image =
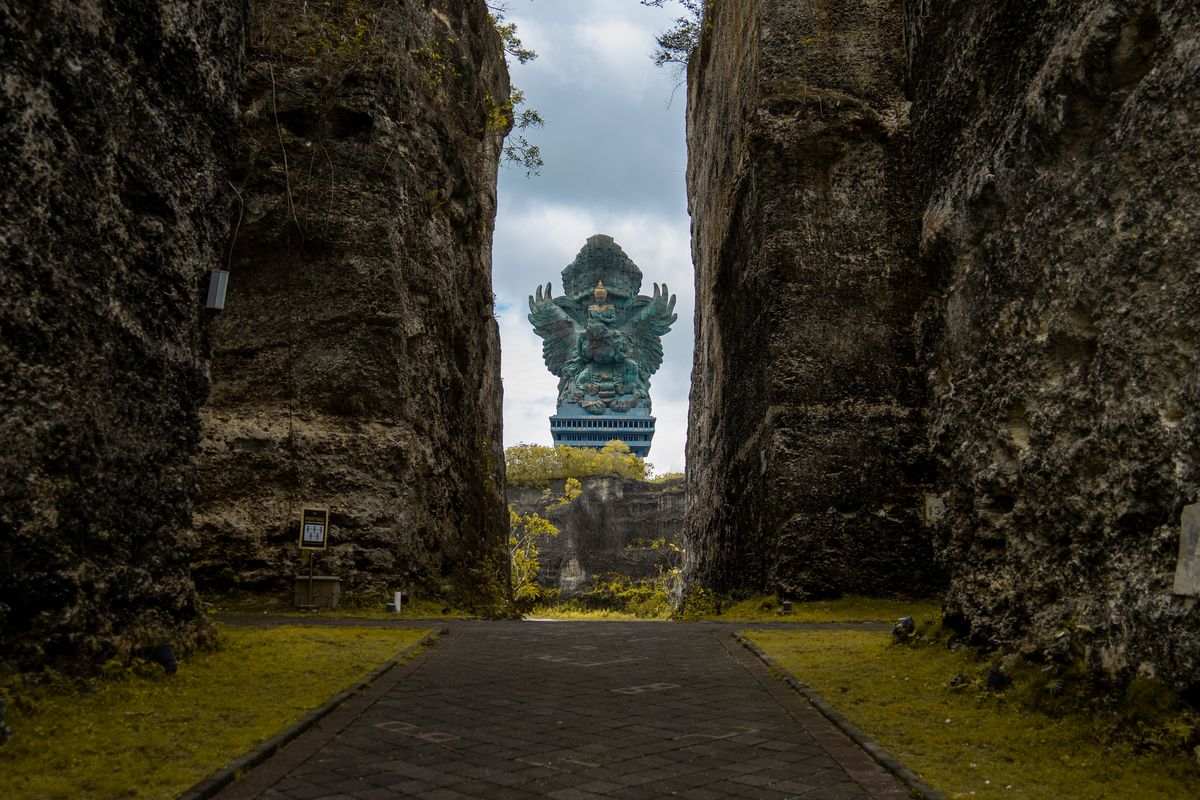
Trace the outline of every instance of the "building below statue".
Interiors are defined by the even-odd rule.
[[[648,455],[655,429],[655,417],[651,416],[647,408],[639,407],[623,412],[609,412],[599,415],[587,412],[578,404],[560,403],[556,414],[549,419],[554,444],[600,449],[613,439],[624,441],[633,453],[643,458]]]

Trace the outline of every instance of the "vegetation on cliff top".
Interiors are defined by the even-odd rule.
[[[579,479],[592,476],[611,475],[638,480],[646,480],[647,464],[640,457],[632,453],[628,445],[617,439],[609,441],[601,451],[560,445],[552,446],[522,444],[505,449],[508,485],[520,487],[547,488],[552,480]]]
[[[681,72],[685,70],[692,53],[699,43],[705,25],[704,16],[714,4],[711,0],[676,0],[684,13],[675,19],[673,25],[656,37],[657,50],[652,55],[655,65],[660,67],[670,65]],[[668,0],[641,0],[642,5],[650,7],[663,8]]]
[[[502,151],[505,161],[523,167],[526,171],[526,177],[537,175],[544,164],[539,145],[530,143],[524,134],[516,132],[544,126],[544,120],[537,110],[529,107],[521,108],[525,101],[524,91],[513,85],[508,99],[498,105],[489,97],[489,128],[493,125],[493,120],[498,113],[503,116],[503,124],[509,128]],[[536,59],[537,53],[524,45],[517,32],[517,23],[504,21],[508,6],[503,3],[488,3],[489,18],[500,36],[507,60],[514,59],[521,65]]]

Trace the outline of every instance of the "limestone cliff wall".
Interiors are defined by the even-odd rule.
[[[207,272],[221,261],[225,224],[226,169],[234,150],[236,99],[241,71],[242,4],[224,0],[46,3],[0,2],[0,170],[0,438],[0,656],[31,667],[48,663],[79,667],[168,637],[187,645],[205,630],[188,567],[200,406],[207,391],[203,312]]]
[[[949,616],[976,639],[994,644],[1046,641],[1065,620],[1094,627],[1092,657],[1113,671],[1156,673],[1180,686],[1193,682],[1200,663],[1200,610],[1195,599],[1172,595],[1181,508],[1200,494],[1200,383],[1196,367],[1200,331],[1200,163],[1195,139],[1200,126],[1200,6],[1188,1],[1055,0],[1035,3],[911,2],[907,18],[915,161],[923,205],[920,244],[935,292],[923,315],[922,357],[930,388],[930,427],[947,512],[937,527],[940,553],[950,570]]]
[[[296,521],[302,503],[332,508],[332,547],[318,562],[317,571],[346,576],[349,591],[406,586],[500,602],[484,590],[507,591],[498,331],[492,312],[490,268],[496,173],[509,85],[499,38],[479,0],[438,0],[421,4],[370,3],[310,4],[256,0],[250,4],[246,79],[242,94],[241,141],[233,182],[242,200],[231,211],[233,265],[227,306],[214,325],[213,389],[206,408],[196,524],[203,546],[196,574],[205,587],[279,587],[299,568]]]
[[[918,220],[911,188],[901,2],[724,0],[713,7],[709,28],[689,67],[688,180],[696,278],[696,345],[687,449],[689,578],[720,591],[778,591],[799,596],[928,591],[938,583],[931,545],[921,526],[922,488],[929,477],[921,408],[925,398],[915,358],[914,313],[923,297],[914,233]]]
[[[509,501],[520,514],[537,513],[549,519],[559,530],[559,535],[541,542],[539,583],[561,589],[564,597],[575,596],[600,574],[615,573],[637,579],[651,578],[672,566],[672,550],[648,546],[656,540],[677,541],[682,538],[685,504],[685,484],[679,479],[655,483],[608,476],[583,478],[581,494],[569,503],[546,510],[546,506],[563,492],[562,481],[554,481],[547,496],[540,488],[510,488]]]
[[[1200,6],[1180,0],[1053,0],[1049,2],[729,2],[718,3],[690,73],[689,178],[697,275],[697,350],[688,449],[691,579],[723,589],[861,590],[847,571],[814,583],[814,566],[843,560],[873,577],[893,558],[920,589],[937,585],[923,565],[918,505],[948,576],[947,620],[974,640],[991,646],[1037,648],[1065,627],[1085,637],[1092,663],[1118,675],[1152,674],[1187,689],[1200,662],[1200,587],[1175,586],[1182,508],[1200,497],[1197,358],[1200,300],[1200,163],[1194,143],[1200,112]]]

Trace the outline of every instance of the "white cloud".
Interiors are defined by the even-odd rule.
[[[540,341],[518,307],[513,312],[500,315],[500,327],[502,346],[502,375],[504,391],[504,435],[506,447],[521,443],[551,444],[548,419],[554,412],[557,393],[557,380],[543,365]]]
[[[648,30],[623,20],[586,20],[576,24],[573,35],[580,58],[576,61],[575,80],[585,81],[592,86],[605,86],[608,92],[617,91],[643,93],[658,82],[646,65],[650,57],[652,38],[647,36]]]
[[[654,412],[657,420],[655,438],[651,452],[647,460],[653,464],[655,473],[684,472],[688,409],[688,399],[684,396],[682,400],[676,398],[666,401],[659,399],[654,399]]]
[[[522,68],[521,80],[532,83],[567,87],[576,92],[587,92],[607,95],[631,92],[640,95],[662,83],[651,61],[655,38],[661,27],[658,15],[637,7],[615,8],[611,1],[604,4],[574,0],[575,13],[541,16],[534,11],[509,15],[508,19],[515,23],[523,44],[537,53],[537,58]]]

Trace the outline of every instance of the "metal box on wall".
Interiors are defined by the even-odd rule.
[[[340,599],[341,589],[341,579],[335,576],[297,576],[295,582],[294,605],[298,607],[336,608]],[[310,596],[310,584],[312,588]]]

